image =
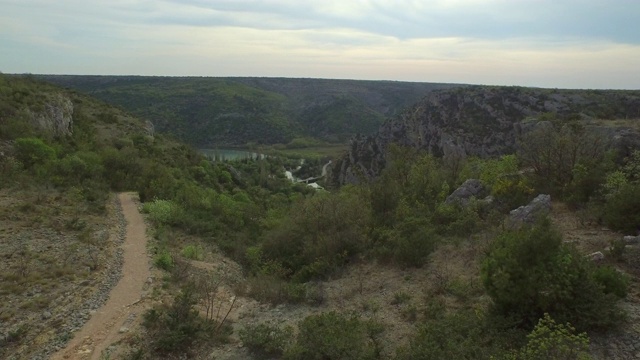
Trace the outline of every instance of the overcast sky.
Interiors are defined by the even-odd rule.
[[[270,0],[0,0],[0,72],[11,73],[229,76],[259,76],[372,79],[574,88],[615,88],[640,89],[640,0]]]

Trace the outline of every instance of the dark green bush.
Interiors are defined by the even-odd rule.
[[[31,168],[36,165],[42,165],[52,160],[56,157],[56,151],[50,146],[44,143],[41,139],[35,138],[20,138],[15,140],[15,146],[16,158],[23,164],[25,168]]]
[[[609,197],[603,207],[602,216],[605,224],[612,229],[635,235],[640,228],[640,184],[635,184],[631,183],[622,185],[621,188]]]
[[[154,351],[161,353],[186,352],[189,348],[207,329],[203,319],[199,317],[197,310],[193,309],[196,302],[195,291],[190,287],[185,287],[175,298],[172,305],[166,308],[153,308],[146,312],[144,318],[144,326],[153,333],[152,340],[152,346]]]
[[[544,360],[551,359],[574,360],[587,360],[592,358],[589,355],[589,340],[586,333],[575,334],[575,329],[569,324],[557,324],[548,314],[544,314],[530,334],[527,336],[528,344],[518,351],[513,351],[496,358],[496,360]]]
[[[462,310],[454,314],[446,315],[441,311],[436,319],[431,319],[419,327],[418,331],[408,347],[398,349],[396,360],[461,359],[489,359],[491,355],[500,351],[503,347],[503,343],[514,335],[502,331],[486,321],[483,316],[468,310]]]
[[[381,350],[379,335],[383,330],[380,324],[370,320],[363,320],[354,315],[346,315],[335,312],[330,312],[321,314],[309,316],[300,322],[298,327],[299,331],[296,341],[285,353],[285,359],[292,360],[358,360],[379,359]]]
[[[629,277],[621,273],[611,266],[601,266],[596,269],[593,274],[595,281],[602,285],[605,294],[612,294],[620,298],[626,297],[629,283]]]
[[[614,296],[607,293],[594,275],[596,270],[594,264],[583,256],[562,243],[561,235],[552,228],[549,221],[545,220],[530,228],[504,232],[495,239],[483,264],[481,272],[485,288],[493,300],[494,310],[499,314],[521,319],[521,326],[532,327],[545,312],[562,322],[569,322],[582,330],[613,325],[621,318]],[[607,283],[618,284],[615,280],[609,279]]]
[[[267,359],[275,357],[279,358],[283,355],[285,350],[293,340],[293,329],[290,327],[281,328],[265,324],[259,324],[254,326],[250,325],[239,331],[239,335],[245,347],[258,359]]]

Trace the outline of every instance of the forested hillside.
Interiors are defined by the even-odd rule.
[[[252,143],[263,144],[288,143],[296,138],[310,137],[329,142],[344,142],[357,133],[367,134],[375,131],[386,118],[396,114],[434,89],[447,88],[454,85],[381,81],[266,78],[203,78],[104,76],[47,76],[39,75],[38,78],[81,91],[151,121],[159,132],[167,132],[192,145],[201,147],[242,146]]]

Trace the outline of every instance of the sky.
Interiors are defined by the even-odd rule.
[[[218,76],[245,76],[359,79],[530,86],[556,88],[640,89],[640,0],[186,0],[0,0],[0,73],[113,75]]]

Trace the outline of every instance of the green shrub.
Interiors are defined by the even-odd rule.
[[[595,264],[562,243],[561,235],[552,228],[549,221],[545,220],[534,227],[504,232],[495,239],[483,264],[481,272],[485,288],[493,300],[494,309],[501,315],[522,319],[521,325],[533,327],[536,321],[546,313],[564,322],[570,322],[580,329],[613,326],[621,317],[613,295],[607,294],[594,275]],[[606,280],[613,285],[618,283],[613,280]]]
[[[596,269],[593,274],[595,281],[602,285],[604,289],[603,290],[605,294],[612,294],[620,298],[626,297],[629,283],[629,277],[621,273],[611,266],[601,266]]]
[[[188,245],[183,248],[181,252],[182,256],[183,256],[189,259],[196,260],[202,260],[203,256],[203,251],[202,247],[193,245]]]
[[[275,357],[279,358],[284,354],[285,350],[290,344],[293,338],[293,329],[290,327],[281,328],[265,324],[256,325],[249,325],[240,331],[239,335],[244,345],[252,355],[259,359],[267,359]]]
[[[159,253],[155,256],[154,262],[155,266],[166,271],[170,271],[173,267],[174,264],[173,259],[171,255],[167,250],[164,250]]]
[[[176,224],[180,217],[182,212],[182,210],[179,205],[169,200],[154,200],[154,201],[145,203],[143,207],[143,212],[148,213],[151,220],[161,225],[165,224],[168,225]]]
[[[335,312],[330,312],[309,316],[300,322],[298,327],[299,331],[296,341],[285,353],[285,359],[292,360],[355,360],[376,359],[380,358],[381,347],[379,335],[383,330],[381,325],[371,320],[362,320],[354,315],[346,315]]]
[[[446,316],[444,312],[440,312],[436,318],[429,320],[420,326],[416,335],[411,339],[408,347],[398,349],[396,360],[427,359],[467,359],[471,360],[486,359],[491,355],[503,349],[500,340],[509,338],[508,334],[499,332],[485,321],[484,317],[469,310],[462,310]]]
[[[192,286],[186,285],[174,299],[173,303],[169,306],[165,306],[155,307],[147,311],[144,315],[143,325],[147,328],[151,335],[152,343],[151,342],[152,350],[160,354],[180,353],[182,355],[188,355],[192,349],[192,345],[198,341],[204,339],[211,340],[216,333],[217,328],[213,322],[205,320],[199,316],[198,312],[194,307],[197,302],[196,293]],[[225,337],[219,337],[214,339],[221,342]]]
[[[602,211],[602,217],[606,225],[612,229],[624,232],[628,234],[635,234],[640,228],[640,184],[624,184],[618,190],[608,197]]]
[[[535,327],[527,337],[528,341],[527,345],[518,351],[497,358],[503,360],[544,360],[551,359],[574,360],[586,360],[591,359],[589,352],[589,340],[586,333],[575,334],[575,329],[569,324],[564,325],[556,323],[548,314],[544,314],[544,317],[540,319]]]
[[[383,242],[387,242],[393,257],[394,261],[403,266],[414,267],[419,267],[423,265],[428,255],[432,253],[437,245],[440,241],[440,237],[434,231],[428,219],[416,217],[409,217],[397,224],[396,228],[388,232],[389,239]]]
[[[56,153],[54,149],[46,144],[40,139],[36,138],[20,138],[15,140],[15,146],[16,158],[23,164],[25,168],[30,168],[36,165],[41,165],[54,159],[56,155]]]

